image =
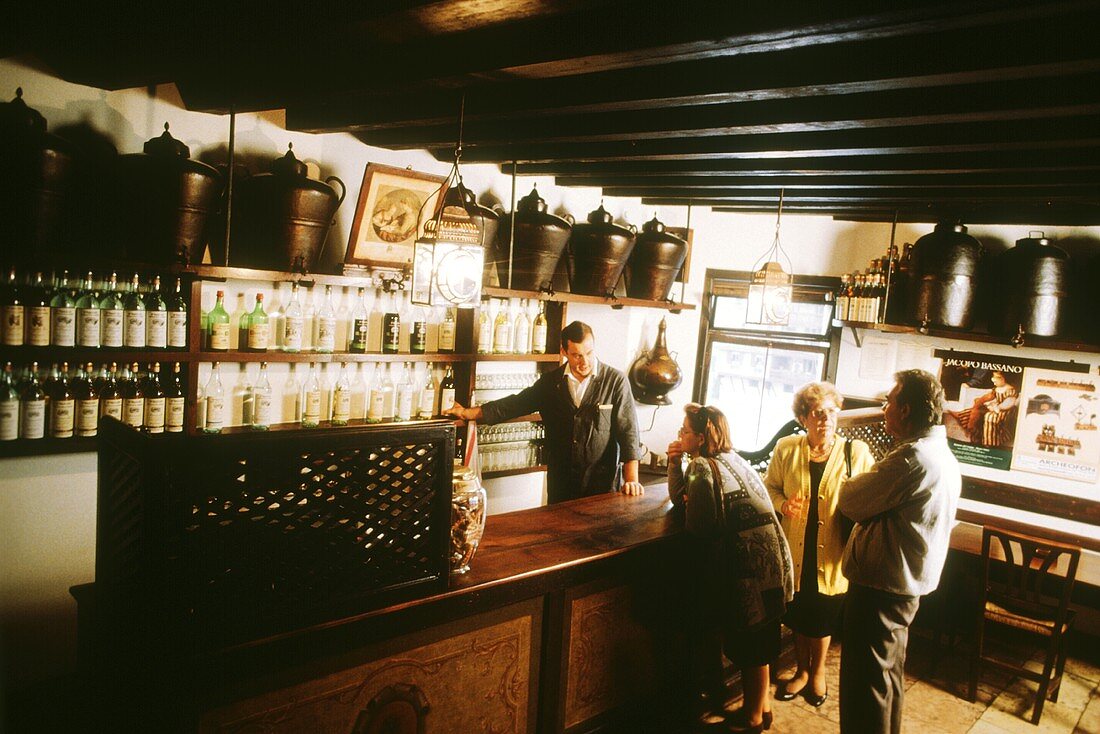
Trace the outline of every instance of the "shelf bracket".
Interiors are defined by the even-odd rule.
[[[857,348],[862,348],[862,337],[860,332],[855,325],[849,325],[854,340]]]

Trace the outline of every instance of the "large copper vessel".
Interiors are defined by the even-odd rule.
[[[666,332],[666,321],[663,317],[659,325],[657,338],[653,348],[639,357],[632,365],[629,374],[633,395],[638,402],[651,405],[668,405],[672,402],[666,395],[682,382],[682,371],[667,349]]]
[[[506,213],[500,217],[497,231],[496,246],[491,254],[501,286],[524,290],[550,289],[560,260],[570,236],[572,225],[570,221],[549,213],[545,202],[534,187],[531,192],[517,202],[515,220],[515,243],[511,250],[511,280],[509,285],[509,254],[512,225],[512,214]]]
[[[47,133],[47,122],[40,113],[25,104],[20,87],[11,102],[0,105],[0,218],[0,237],[13,250],[28,256],[47,253],[55,254],[61,249],[65,209],[70,198],[74,156],[73,146],[63,138]]]
[[[230,264],[251,267],[309,273],[314,268],[329,232],[335,214],[346,194],[346,187],[338,177],[330,176],[323,181],[310,178],[307,174],[307,166],[294,156],[291,144],[286,154],[272,162],[269,172],[244,178],[239,184],[239,197],[235,195],[231,231]],[[339,195],[330,184],[339,184]]]
[[[967,329],[972,326],[977,282],[976,273],[983,251],[981,243],[967,233],[967,228],[961,224],[941,223],[936,225],[933,232],[918,239],[912,251],[910,303],[910,318],[915,323],[929,326]]]
[[[636,237],[633,229],[614,224],[612,216],[602,205],[589,214],[587,222],[575,224],[569,243],[573,263],[571,289],[573,293],[601,296],[613,295],[617,284],[635,245]]]
[[[634,248],[629,260],[628,285],[628,296],[635,298],[653,300],[666,300],[687,255],[687,242],[665,230],[665,225],[655,217],[643,225],[642,232],[637,236]]]
[[[1014,335],[1020,332],[1044,336],[1057,336],[1062,332],[1068,303],[1069,259],[1065,250],[1053,245],[1040,233],[1017,240],[1016,246],[1000,254],[997,259],[996,271],[998,290],[1007,297],[999,299],[990,321],[993,328],[1001,334]]]
[[[123,155],[119,159],[118,197],[115,209],[119,234],[123,239],[128,257],[141,262],[182,263],[200,264],[204,253],[207,220],[215,207],[222,185],[221,175],[210,165],[191,159],[188,146],[173,137],[166,122],[164,132],[144,144],[143,153]]]

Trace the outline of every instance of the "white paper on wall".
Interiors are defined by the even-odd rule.
[[[897,342],[877,337],[868,337],[864,339],[860,354],[859,377],[863,379],[874,380],[884,380],[889,378],[894,374],[897,357]]]

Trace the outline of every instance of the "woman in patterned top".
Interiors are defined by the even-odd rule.
[[[709,595],[719,609],[726,656],[741,669],[744,694],[743,706],[726,717],[732,731],[759,732],[771,726],[772,717],[769,696],[769,665],[777,658],[780,647],[780,622],[794,589],[791,556],[768,494],[758,474],[732,450],[728,422],[724,415],[714,407],[690,404],[685,407],[685,416],[678,439],[668,446],[670,499],[676,507],[685,507],[685,528],[700,541],[701,568],[709,582]],[[692,457],[685,470],[680,463],[684,455]]]

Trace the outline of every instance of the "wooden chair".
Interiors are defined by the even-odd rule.
[[[982,554],[984,569],[984,591],[978,613],[977,637],[971,661],[969,699],[975,701],[981,663],[988,663],[1038,683],[1038,692],[1030,723],[1038,725],[1046,699],[1057,702],[1066,658],[1066,639],[1074,618],[1074,612],[1069,606],[1081,553],[1078,547],[986,526],[983,531]],[[1046,653],[1042,672],[1038,673],[983,654],[984,633],[987,624],[998,624],[1047,638]],[[1054,573],[1062,556],[1067,559],[1064,576]],[[995,557],[992,548],[994,538],[998,541],[1003,559]]]

